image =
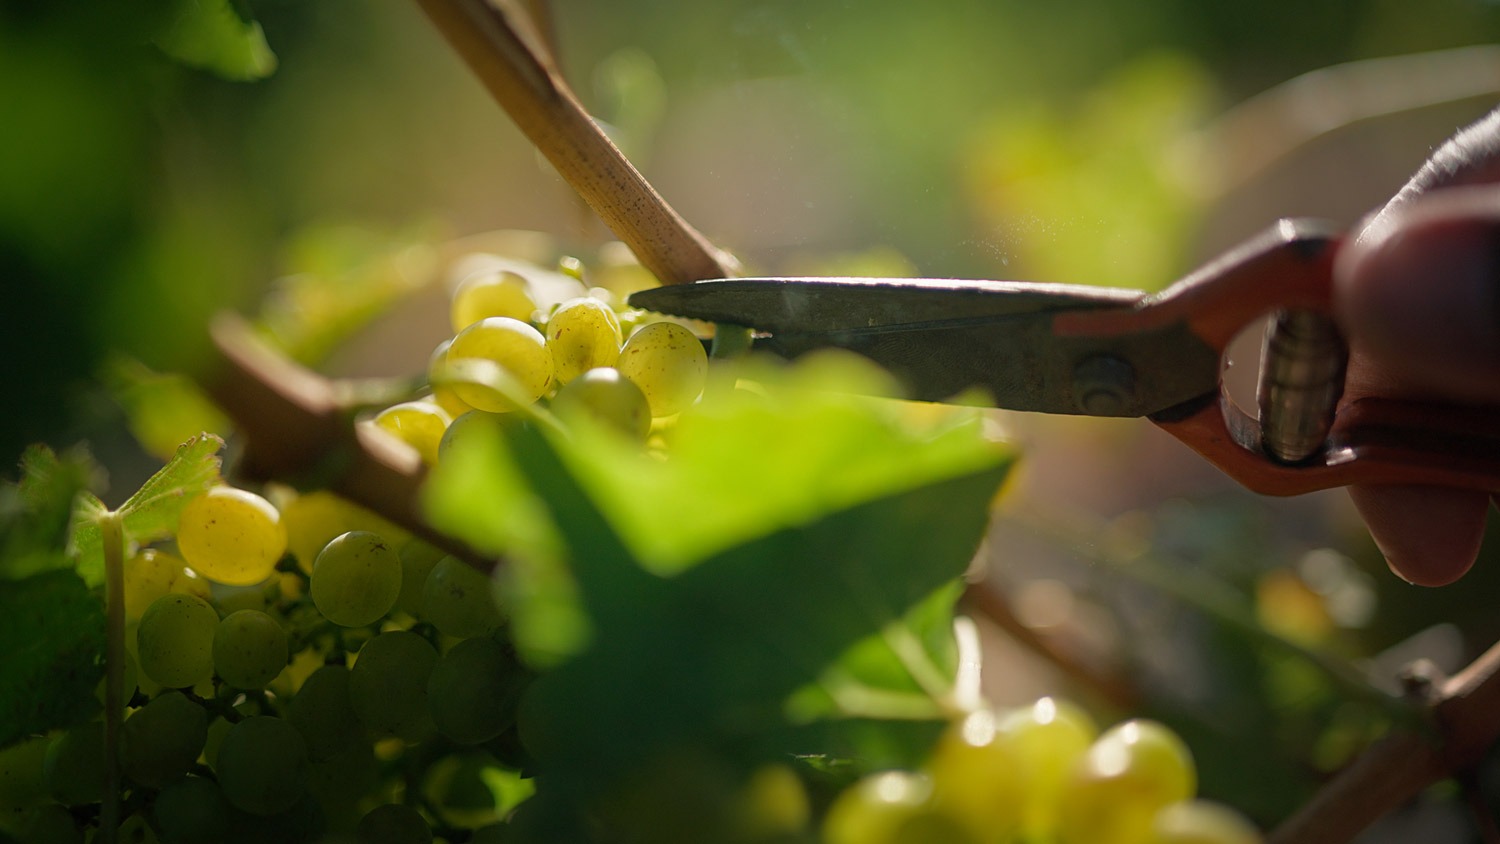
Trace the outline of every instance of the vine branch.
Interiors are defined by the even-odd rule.
[[[1373,744],[1268,837],[1268,844],[1337,844],[1351,840],[1388,811],[1406,803],[1429,786],[1474,767],[1500,735],[1500,642],[1456,675],[1435,683],[1425,708],[1427,718],[1415,727],[1397,728]]]
[[[587,113],[560,75],[523,12],[504,0],[417,0],[418,4],[524,134],[611,229],[662,283],[670,284],[737,275],[738,263],[727,253],[716,248],[671,208]]]
[[[338,387],[331,381],[301,367],[265,345],[242,319],[225,313],[214,320],[209,329],[218,357],[200,379],[205,389],[238,426],[245,446],[238,471],[256,480],[280,480],[298,487],[316,486],[326,488],[378,514],[480,570],[490,572],[498,561],[431,527],[420,514],[418,492],[424,470],[416,453],[377,433],[356,426],[337,398]]]

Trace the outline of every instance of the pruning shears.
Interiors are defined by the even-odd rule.
[[[999,409],[1108,417],[1147,417],[1252,491],[1272,495],[1292,495],[1345,485],[1416,484],[1500,491],[1500,409],[1464,408],[1372,398],[1341,401],[1347,348],[1331,317],[1332,266],[1341,238],[1328,226],[1305,220],[1283,220],[1156,294],[1075,285],[941,279],[827,278],[760,278],[716,279],[637,292],[630,304],[657,312],[756,329],[755,348],[791,358],[825,347],[853,351],[877,362],[900,381],[914,400],[943,401],[976,387],[988,391]],[[1260,366],[1258,418],[1238,408],[1223,391],[1224,350],[1242,329],[1271,314]]]

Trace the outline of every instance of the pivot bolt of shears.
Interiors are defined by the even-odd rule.
[[[1267,453],[1278,460],[1291,463],[1303,460],[1321,451],[1330,429],[1343,387],[1347,349],[1333,320],[1324,314],[1305,310],[1285,310],[1277,313],[1268,327],[1263,348],[1258,395],[1262,444]]]
[[[1079,408],[1083,413],[1094,416],[1122,416],[1131,415],[1131,408],[1135,400],[1135,374],[1131,365],[1124,359],[1108,354],[1090,356],[1078,363],[1073,372],[1073,392]]]

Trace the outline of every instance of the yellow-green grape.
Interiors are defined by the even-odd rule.
[[[23,739],[0,751],[0,807],[28,808],[47,801],[48,792],[44,774],[45,758],[54,739],[44,736]]]
[[[37,808],[20,832],[21,840],[27,844],[83,844],[85,838],[71,812],[62,805],[55,804]]]
[[[208,718],[204,709],[179,692],[171,691],[160,695],[133,713],[122,725],[119,747],[119,760],[125,773],[138,784],[151,788],[160,788],[186,773],[200,756],[207,738]]]
[[[366,731],[375,738],[397,737],[407,741],[419,739],[432,729],[427,703],[428,680],[438,660],[438,654],[431,644],[417,634],[406,631],[390,631],[378,635],[362,647],[350,671],[350,701]]]
[[[159,844],[160,840],[148,822],[142,814],[134,814],[122,821],[117,828],[115,840],[118,844]],[[88,839],[90,844],[102,841],[102,830]]]
[[[1228,806],[1207,800],[1190,800],[1169,805],[1155,816],[1150,844],[1262,844],[1263,838],[1254,825],[1241,814]]]
[[[420,401],[412,401],[396,404],[383,410],[374,417],[374,425],[391,434],[416,450],[425,463],[432,464],[437,461],[439,443],[451,419],[448,413],[435,403]]]
[[[505,317],[490,317],[470,325],[454,338],[448,352],[448,363],[464,359],[478,359],[492,361],[511,378],[524,399],[532,403],[546,393],[552,381],[553,362],[544,337],[528,323]],[[514,410],[512,403],[492,390],[477,384],[460,383],[452,385],[458,397],[476,409],[497,413]]]
[[[554,376],[561,383],[566,383],[594,368],[613,366],[620,355],[621,329],[614,311],[605,303],[590,297],[580,297],[563,302],[553,313],[546,324],[546,341],[554,362]]]
[[[314,760],[309,767],[309,790],[330,816],[341,815],[347,818],[345,825],[351,825],[359,817],[357,806],[376,789],[380,774],[380,762],[369,742],[360,742],[344,752],[324,760]]]
[[[1069,772],[1097,737],[1097,728],[1090,717],[1079,708],[1065,701],[1045,696],[1029,706],[1009,712],[1001,718],[998,725],[999,737],[1015,762],[1015,770],[1025,773],[1019,780],[1023,830],[1029,835],[1039,839],[1049,834],[1055,825],[1058,795]]]
[[[1188,747],[1170,729],[1154,721],[1139,719],[1116,725],[1098,738],[1071,772],[1059,794],[1056,837],[1061,844],[1094,844],[1105,841],[1121,844],[1145,844],[1150,841],[1155,816],[1163,807],[1192,797],[1196,788],[1196,774]]]
[[[209,779],[190,775],[169,784],[158,793],[152,802],[151,814],[163,841],[169,844],[204,844],[231,840],[231,828],[244,816],[237,814],[224,795],[218,784]]]
[[[187,570],[187,563],[177,556],[155,549],[148,548],[140,551],[125,562],[123,570],[124,578],[123,592],[126,618],[137,619],[154,600],[173,591],[209,599],[211,592],[208,583]]]
[[[327,491],[316,491],[296,496],[282,505],[282,516],[288,532],[288,546],[304,572],[311,573],[317,555],[332,539],[346,532],[360,530],[375,533],[395,543],[404,542],[410,535],[392,523],[366,509]]]
[[[903,827],[930,809],[932,784],[925,776],[903,771],[889,771],[866,777],[840,793],[829,809],[823,824],[822,837],[823,844],[895,844]]]
[[[625,343],[616,366],[625,376],[639,387],[646,397],[653,417],[659,418],[676,414],[691,405],[702,391],[707,374],[707,356],[699,339],[685,328],[674,323],[660,322],[642,326]]]
[[[932,782],[932,803],[966,830],[977,842],[1005,842],[1012,838],[1021,816],[1020,778],[1028,775],[997,732],[995,714],[988,710],[978,710],[951,724],[940,738],[925,768]]]
[[[314,761],[323,761],[347,752],[363,742],[363,735],[350,698],[350,670],[340,665],[325,665],[309,675],[287,707],[287,720],[302,733],[307,743],[309,757]]]
[[[424,620],[429,622],[444,634],[459,638],[468,638],[484,635],[499,629],[505,620],[496,600],[490,578],[457,558],[449,556],[442,559],[432,568],[424,585],[422,604]]]
[[[520,697],[529,678],[524,670],[502,644],[489,637],[478,637],[459,642],[444,654],[431,672],[427,685],[429,711],[438,732],[458,744],[473,745],[492,739],[514,725]]]
[[[177,544],[186,561],[198,574],[212,581],[229,585],[249,585],[261,582],[270,576],[287,547],[287,534],[279,513],[267,500],[247,491],[220,485],[189,501],[183,509],[178,527]]]
[[[781,764],[766,764],[754,770],[735,798],[736,829],[742,830],[748,840],[775,840],[784,836],[796,836],[805,830],[809,821],[811,809],[807,792],[801,780],[789,766]]]
[[[429,358],[427,376],[432,390],[431,401],[446,411],[452,420],[474,409],[457,396],[452,386],[447,384],[430,384],[436,381],[440,368],[446,364],[448,352],[452,342],[452,337],[437,345]]]
[[[268,614],[254,609],[246,609],[233,612],[220,621],[214,635],[213,646],[213,658],[217,674],[229,686],[242,689],[262,689],[285,668],[289,659],[288,636],[280,624]]]
[[[268,815],[286,811],[299,801],[306,791],[308,761],[305,741],[295,728],[282,719],[259,715],[246,718],[232,726],[220,744],[215,762],[215,772],[225,797],[237,808],[255,815]]]
[[[54,739],[45,756],[43,772],[47,791],[55,800],[65,805],[79,805],[98,802],[103,794],[106,762],[102,722],[92,721],[73,728]]]
[[[589,370],[560,388],[550,407],[563,422],[575,424],[581,418],[591,419],[636,440],[645,440],[651,425],[651,413],[645,394],[615,368],[607,367]]]
[[[402,568],[396,549],[378,535],[365,531],[351,531],[335,538],[318,554],[311,577],[310,590],[314,604],[329,621],[344,627],[361,627],[377,621],[393,608],[401,588]]]
[[[529,322],[537,308],[525,278],[515,272],[501,271],[471,276],[459,284],[452,298],[450,313],[452,330],[456,333],[485,318],[504,317],[524,322]]]
[[[371,810],[360,819],[356,829],[356,839],[361,844],[430,844],[433,840],[432,832],[426,820],[414,808],[401,804],[384,804]]]
[[[428,543],[419,539],[411,539],[398,549],[398,554],[401,564],[401,586],[396,602],[396,607],[418,619],[423,618],[423,597],[426,580],[432,570],[445,555],[443,551]]]
[[[211,679],[213,672],[213,639],[219,623],[219,616],[207,602],[190,595],[168,594],[154,601],[144,613],[137,628],[137,656],[140,672],[163,687],[172,688],[188,687]]]

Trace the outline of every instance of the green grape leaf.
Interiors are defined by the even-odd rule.
[[[74,724],[90,716],[99,706],[93,693],[102,675],[105,626],[103,605],[75,572],[56,569],[21,580],[0,581],[0,652],[6,655],[0,663],[0,748],[29,735]]]
[[[70,520],[76,497],[98,483],[99,469],[86,452],[77,450],[59,456],[45,446],[35,445],[25,451],[20,462],[21,476],[17,483],[0,485],[0,579],[20,579],[48,569],[66,567],[70,562],[63,551],[66,545]]]
[[[759,394],[707,400],[702,421],[681,420],[669,459],[640,458],[639,450],[582,429],[555,439],[524,425],[506,430],[510,460],[555,526],[575,589],[574,599],[593,629],[582,650],[536,682],[524,706],[528,745],[547,769],[585,795],[605,793],[648,759],[687,748],[712,748],[747,766],[791,753],[826,753],[835,737],[839,751],[868,759],[896,751],[866,745],[877,731],[852,729],[865,719],[850,711],[798,712],[791,702],[830,671],[839,671],[886,701],[902,696],[930,726],[953,677],[950,633],[954,587],[986,530],[990,501],[1008,471],[1011,455],[982,438],[972,413],[938,426],[912,426],[902,406],[870,403],[797,383],[783,394],[784,378],[770,399]],[[513,608],[519,624],[538,609],[521,602]]]
[[[182,375],[155,372],[139,361],[124,357],[117,357],[108,362],[104,369],[104,379],[112,395],[125,411],[130,431],[147,452],[164,461],[172,457],[181,443],[200,432],[227,433],[230,421],[190,378]]]
[[[252,81],[267,77],[276,69],[277,61],[258,22],[243,18],[235,5],[228,0],[181,0],[169,23],[154,39],[157,46],[165,53],[180,62],[212,72],[226,79],[237,81]]]
[[[174,533],[183,508],[190,499],[202,493],[221,480],[219,451],[224,443],[218,436],[204,433],[196,436],[181,445],[170,461],[142,485],[119,509],[127,548],[167,537]],[[80,496],[74,511],[72,546],[79,574],[92,586],[102,582],[104,567],[102,540],[96,517],[106,510],[101,501],[89,493]]]

